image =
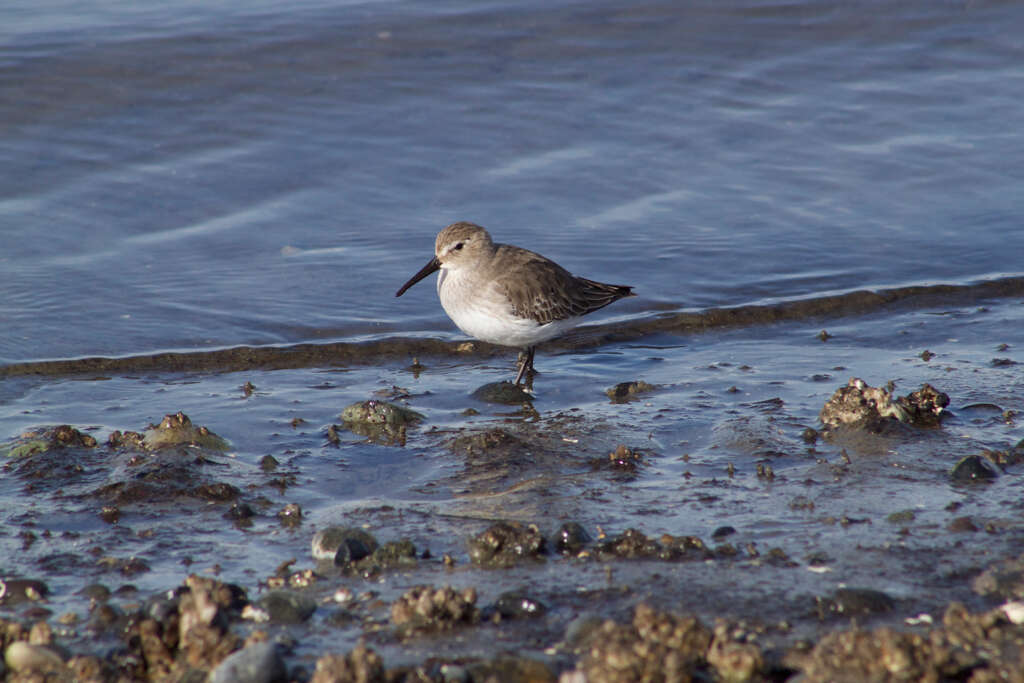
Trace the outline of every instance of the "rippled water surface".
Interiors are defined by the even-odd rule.
[[[1022,139],[1020,6],[1015,3],[842,3],[490,4],[381,2],[266,4],[125,3],[91,11],[64,3],[8,5],[0,42],[0,77],[5,177],[0,189],[1,358],[9,360],[137,353],[247,343],[280,343],[452,330],[426,285],[398,302],[390,295],[429,255],[437,229],[457,219],[488,226],[498,240],[530,246],[583,275],[634,284],[642,297],[617,312],[636,315],[667,308],[738,304],[861,288],[928,282],[960,282],[1019,271]]]

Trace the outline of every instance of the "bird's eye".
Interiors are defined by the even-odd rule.
[[[458,251],[463,249],[464,244],[463,242],[459,242],[454,246],[454,250]]]

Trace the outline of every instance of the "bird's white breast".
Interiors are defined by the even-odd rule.
[[[500,345],[524,348],[556,337],[575,326],[579,318],[554,321],[542,325],[531,319],[513,316],[511,305],[501,288],[494,281],[474,277],[464,269],[442,267],[439,273],[437,283],[438,294],[443,307],[448,315],[463,332],[479,340]]]

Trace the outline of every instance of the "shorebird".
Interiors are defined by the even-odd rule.
[[[548,258],[523,248],[493,242],[489,233],[481,226],[467,222],[457,222],[441,230],[436,239],[434,257],[396,292],[396,297],[432,273],[438,271],[437,290],[443,308],[460,330],[474,338],[487,342],[521,349],[514,384],[519,385],[525,376],[529,387],[535,371],[533,367],[534,353],[538,344],[561,335],[578,324],[583,316],[600,309],[622,298],[634,295],[631,286],[606,284],[575,276]]]

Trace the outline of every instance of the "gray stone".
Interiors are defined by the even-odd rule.
[[[222,661],[210,674],[208,679],[208,683],[285,683],[288,679],[284,663],[275,645],[271,642],[261,642],[249,646],[232,654]]]

